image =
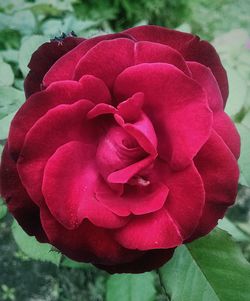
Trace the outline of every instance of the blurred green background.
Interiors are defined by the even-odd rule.
[[[11,119],[24,100],[23,87],[23,80],[28,71],[27,65],[33,51],[42,43],[61,34],[73,31],[79,36],[90,37],[104,33],[116,32],[133,26],[147,24],[155,24],[194,33],[205,39],[211,41],[218,51],[229,76],[230,90],[229,103],[225,110],[235,121],[242,136],[243,153],[240,160],[241,174],[238,199],[237,205],[229,210],[228,219],[220,226],[234,235],[246,258],[250,260],[250,245],[249,241],[250,229],[250,167],[249,159],[250,141],[250,30],[250,1],[246,0],[188,0],[87,0],[0,0],[0,153],[6,139]],[[6,211],[6,207],[0,199],[0,301],[19,301],[86,301],[117,300],[109,296],[108,289],[112,286],[112,282],[107,282],[109,275],[88,265],[76,265],[45,245],[41,247],[34,240],[27,237]],[[145,283],[149,283],[147,300],[158,301],[168,300],[161,288],[156,273],[150,273]],[[138,278],[138,288],[144,283]]]

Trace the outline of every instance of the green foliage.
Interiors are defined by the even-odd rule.
[[[5,217],[5,216],[7,212],[7,208],[2,199],[0,197],[0,220]]]
[[[23,92],[13,87],[8,87],[4,86],[6,87],[0,87],[0,118],[2,118],[15,111],[21,106],[24,101],[24,96]]]
[[[244,124],[237,124],[237,128],[240,134],[241,138],[241,153],[239,161],[240,170],[241,172],[241,176],[244,181],[243,184],[244,184],[250,187],[250,158],[249,154],[250,146],[250,126],[248,127]]]
[[[32,54],[39,46],[49,40],[45,37],[41,35],[33,35],[31,36],[22,38],[21,47],[19,53],[19,61],[18,59],[19,64],[19,68],[21,71],[24,77],[26,76],[29,70],[29,69],[27,66],[30,60]]]
[[[154,286],[154,277],[152,273],[138,274],[140,275],[128,274],[117,275],[110,276],[107,282],[107,286],[106,301],[118,301],[116,300],[125,301],[136,301],[140,300],[147,301],[155,301],[156,292]]]
[[[234,301],[238,300],[243,301],[250,301],[250,288],[249,284],[250,274],[250,265],[245,259],[237,246],[228,234],[221,230],[215,230],[207,236],[194,242],[178,248],[170,262],[160,269],[160,274],[165,288],[173,301]]]
[[[14,221],[12,227],[12,232],[15,240],[21,250],[32,259],[36,260],[45,261],[51,262],[57,265],[59,265],[61,258],[61,254],[55,251],[51,251],[51,245],[47,244],[42,244],[40,243],[33,237],[28,236],[23,230],[17,223],[18,222]]]

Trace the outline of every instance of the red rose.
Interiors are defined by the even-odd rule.
[[[25,82],[25,91],[28,99],[20,109],[12,122],[8,140],[3,153],[1,168],[1,194],[6,200],[10,211],[28,234],[33,235],[41,242],[49,242],[69,257],[78,261],[90,262],[110,272],[143,272],[160,266],[172,256],[174,248],[183,243],[204,235],[213,229],[228,207],[233,204],[237,191],[238,171],[237,160],[239,156],[240,144],[239,136],[230,118],[225,114],[224,109],[228,93],[227,77],[216,51],[209,43],[189,34],[154,26],[144,26],[130,29],[118,34],[105,35],[86,40],[72,37],[43,44],[33,55],[29,65],[30,71]]]

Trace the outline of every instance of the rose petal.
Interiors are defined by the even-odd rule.
[[[39,119],[27,134],[25,140],[20,156],[17,163],[17,168],[22,182],[33,201],[37,204],[39,204],[43,201],[41,189],[44,167],[48,160],[60,146],[70,141],[77,140],[87,143],[91,143],[95,144],[96,139],[95,130],[88,122],[84,120],[87,113],[93,105],[92,103],[86,100],[81,100],[71,105],[60,105],[46,113],[43,117]]]
[[[147,156],[147,157],[135,163],[121,169],[113,172],[109,174],[108,179],[107,177],[108,182],[113,183],[119,183],[124,184],[128,182],[131,178],[135,176],[141,171],[142,171],[151,166],[154,161],[155,157],[151,156]]]
[[[192,35],[192,34],[180,32],[178,31],[162,27],[153,25],[146,25],[144,26],[140,26],[128,29],[128,30],[123,31],[123,33],[128,34],[132,36],[138,41],[148,41],[162,44],[167,45],[177,50],[178,51],[180,51],[196,37]]]
[[[197,39],[192,41],[182,52],[184,58],[188,61],[196,61],[210,68],[216,79],[220,88],[223,100],[224,100],[224,107],[228,96],[228,83],[227,76],[226,72],[221,63],[221,61],[215,49],[209,42],[205,41],[200,41]]]
[[[213,131],[208,141],[202,148],[194,160],[196,166],[203,180],[206,196],[206,204],[195,233],[192,235],[192,239],[202,236],[210,232],[216,225],[219,218],[222,218],[225,212],[225,208],[233,204],[237,193],[239,172],[237,163],[233,155],[220,137],[215,131]]]
[[[121,196],[116,194],[110,189],[105,188],[101,191],[97,191],[96,198],[111,211],[120,216],[127,216],[131,214],[140,215],[150,213],[158,210],[162,208],[166,200],[168,193],[169,189],[162,183],[158,183],[145,187],[128,187],[126,192]]]
[[[75,229],[79,226],[84,219],[88,219],[97,226],[107,228],[115,228],[123,226],[128,222],[128,220],[117,216],[107,209],[99,202],[95,199],[95,192],[98,186],[99,176],[94,163],[96,147],[77,141],[71,141],[58,148],[55,153],[51,156],[46,165],[44,172],[42,190],[47,206],[54,217],[66,228],[70,230]]]
[[[90,74],[102,79],[106,84],[110,88],[111,88],[116,77],[120,73],[129,66],[133,65],[134,61],[134,42],[128,39],[120,38],[121,39],[108,40],[99,42],[96,46],[89,50],[87,54],[83,56],[77,65],[75,71],[74,75],[74,79],[77,80],[83,75]]]
[[[79,61],[90,49],[96,45],[101,41],[106,40],[110,40],[120,38],[128,38],[133,39],[125,34],[119,33],[121,34],[112,34],[104,35],[85,40],[76,47],[67,53],[55,62],[46,74],[43,79],[43,86],[48,87],[52,83],[56,81],[68,80],[73,79],[75,69]]]
[[[190,71],[184,59],[180,53],[174,49],[166,45],[156,43],[141,41],[143,42],[137,42],[135,45],[135,66],[136,64],[147,63],[166,63],[171,64],[175,66],[189,76],[191,75]]]
[[[143,92],[145,97],[143,109],[153,124],[158,140],[158,150],[159,156],[169,162],[172,168],[181,169],[188,165],[208,138],[210,134],[212,122],[212,113],[208,107],[206,95],[201,88],[195,81],[183,74],[180,70],[173,66],[166,64],[157,63],[153,64],[142,64],[128,68],[117,77],[114,90],[117,99],[121,101],[129,97],[137,92]]]
[[[149,41],[163,44],[168,45],[181,53],[187,61],[195,61],[200,63],[210,68],[219,84],[223,99],[224,99],[224,106],[228,96],[228,85],[227,76],[225,71],[222,65],[219,57],[216,51],[212,45],[206,41],[201,41],[198,37],[188,33],[185,33],[165,28],[157,26],[150,26],[142,26],[136,27],[126,30],[123,32],[132,36],[138,41]]]
[[[201,177],[193,163],[188,166],[188,167],[181,171],[175,172],[170,169],[164,161],[157,160],[155,168],[157,169],[157,173],[161,175],[161,179],[169,189],[169,194],[166,202],[164,206],[175,223],[184,239],[190,236],[198,225],[199,219],[201,217],[203,208],[205,203],[205,193],[203,183]]]
[[[145,252],[145,254],[133,261],[128,263],[108,266],[109,265],[96,265],[97,267],[107,271],[108,272],[112,274],[115,273],[142,273],[156,269],[160,267],[168,261],[173,255],[174,249],[168,249],[164,250],[153,250]]]
[[[196,62],[187,62],[187,64],[189,68],[192,73],[192,78],[198,82],[201,86],[203,88],[204,88],[207,93],[209,106],[212,111],[222,111],[223,109],[223,101],[219,87],[217,82],[214,76],[208,67],[206,67]]]
[[[59,43],[57,41],[53,41],[42,44],[32,55],[31,59],[28,66],[30,70],[26,78],[24,83],[24,87],[26,98],[32,95],[32,94],[41,90],[41,86],[42,80],[45,74],[54,63],[62,56],[69,51],[75,47],[84,40],[83,38],[67,37]]]
[[[183,239],[175,223],[164,207],[158,211],[153,213],[141,216],[137,216],[130,221],[127,225],[120,229],[115,230],[114,233],[116,240],[124,247],[130,249],[146,250],[157,249],[172,248],[177,246],[182,243]]]
[[[0,169],[0,192],[1,196],[5,199],[7,203],[8,209],[13,215],[18,222],[29,235],[34,235],[38,240],[42,242],[46,242],[47,240],[46,236],[42,228],[40,221],[39,213],[39,209],[31,200],[21,182],[17,171],[15,162],[11,158],[8,151],[8,144],[6,144],[3,151]]]
[[[88,99],[97,103],[99,100],[109,102],[110,100],[110,95],[105,86],[100,79],[95,78],[91,76],[87,76],[82,78],[80,83],[73,81],[64,81],[52,84],[51,84],[49,88],[44,91],[34,94],[24,103],[15,116],[11,124],[9,136],[9,145],[11,156],[17,160],[26,134],[38,119],[44,115],[49,110],[61,104],[70,104],[84,98]]]
[[[98,264],[113,264],[129,262],[138,257],[140,252],[127,250],[121,247],[112,237],[110,230],[96,227],[86,220],[75,230],[68,230],[55,220],[47,208],[42,208],[41,213],[41,219],[43,227],[45,230],[50,242],[54,246],[71,259],[78,261],[90,262]]]
[[[217,112],[214,116],[213,128],[221,137],[234,155],[236,159],[238,159],[240,155],[240,136],[233,122],[228,115],[224,112]]]

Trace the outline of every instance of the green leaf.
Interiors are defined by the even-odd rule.
[[[246,99],[247,91],[247,83],[244,78],[240,76],[240,75],[235,69],[228,66],[225,66],[227,72],[229,83],[229,97],[225,109],[226,113],[232,116],[236,115],[242,108]]]
[[[61,259],[60,266],[61,266],[77,269],[82,269],[86,270],[87,269],[92,268],[94,267],[90,264],[77,262],[70,259],[65,256],[62,256],[62,261]]]
[[[242,124],[248,128],[250,129],[250,109],[245,115],[243,121],[242,119]]]
[[[16,113],[17,112],[14,112],[1,119],[0,120],[0,140],[5,140],[8,136],[10,124],[13,118]]]
[[[106,301],[136,301],[140,300],[145,301],[154,301],[156,293],[154,286],[154,277],[152,273],[146,273],[142,274],[136,274],[138,275],[130,274],[120,274],[122,275],[117,274],[110,276],[107,282]]]
[[[186,245],[177,248],[173,257],[170,262],[160,269],[160,274],[165,288],[171,297],[171,301],[246,301],[250,301],[250,288],[249,284],[250,274],[250,265],[243,256],[239,248],[227,233],[222,230],[217,229],[205,237]]]
[[[47,261],[57,265],[58,266],[60,262],[61,258],[61,254],[54,252],[51,251],[51,245],[43,243],[43,244],[38,242],[35,238],[30,236],[26,234],[16,221],[14,221],[12,225],[12,232],[15,240],[17,244],[24,253],[32,259],[42,261]]]
[[[237,124],[236,122],[236,126],[238,130],[241,137],[241,152],[240,157],[238,162],[240,167],[240,169],[242,176],[249,187],[250,187],[250,157],[249,153],[250,147],[250,138],[249,140],[250,134],[250,128],[246,126],[244,125],[246,124]]]
[[[25,78],[26,76],[29,71],[28,65],[30,60],[33,53],[41,44],[45,43],[48,39],[47,37],[40,35],[31,35],[33,36],[23,38],[19,54],[19,67]]]
[[[221,229],[226,231],[233,236],[234,239],[238,241],[246,241],[250,242],[250,237],[248,236],[243,232],[232,222],[227,218],[225,216],[223,219],[218,222],[218,227]]]
[[[14,82],[14,74],[10,65],[6,63],[2,60],[0,58],[0,86],[11,86]]]
[[[1,220],[4,216],[5,218],[5,216],[7,212],[7,207],[4,203],[2,199],[0,197],[0,218]]]
[[[9,15],[1,13],[0,14],[0,30],[9,29],[15,30],[18,31],[24,35],[29,35],[33,33],[36,25],[35,18],[31,11],[27,10],[23,10],[15,13],[13,15]]]
[[[23,91],[21,91],[12,87],[0,87],[0,119],[15,111],[23,104],[24,100],[24,95]]]

